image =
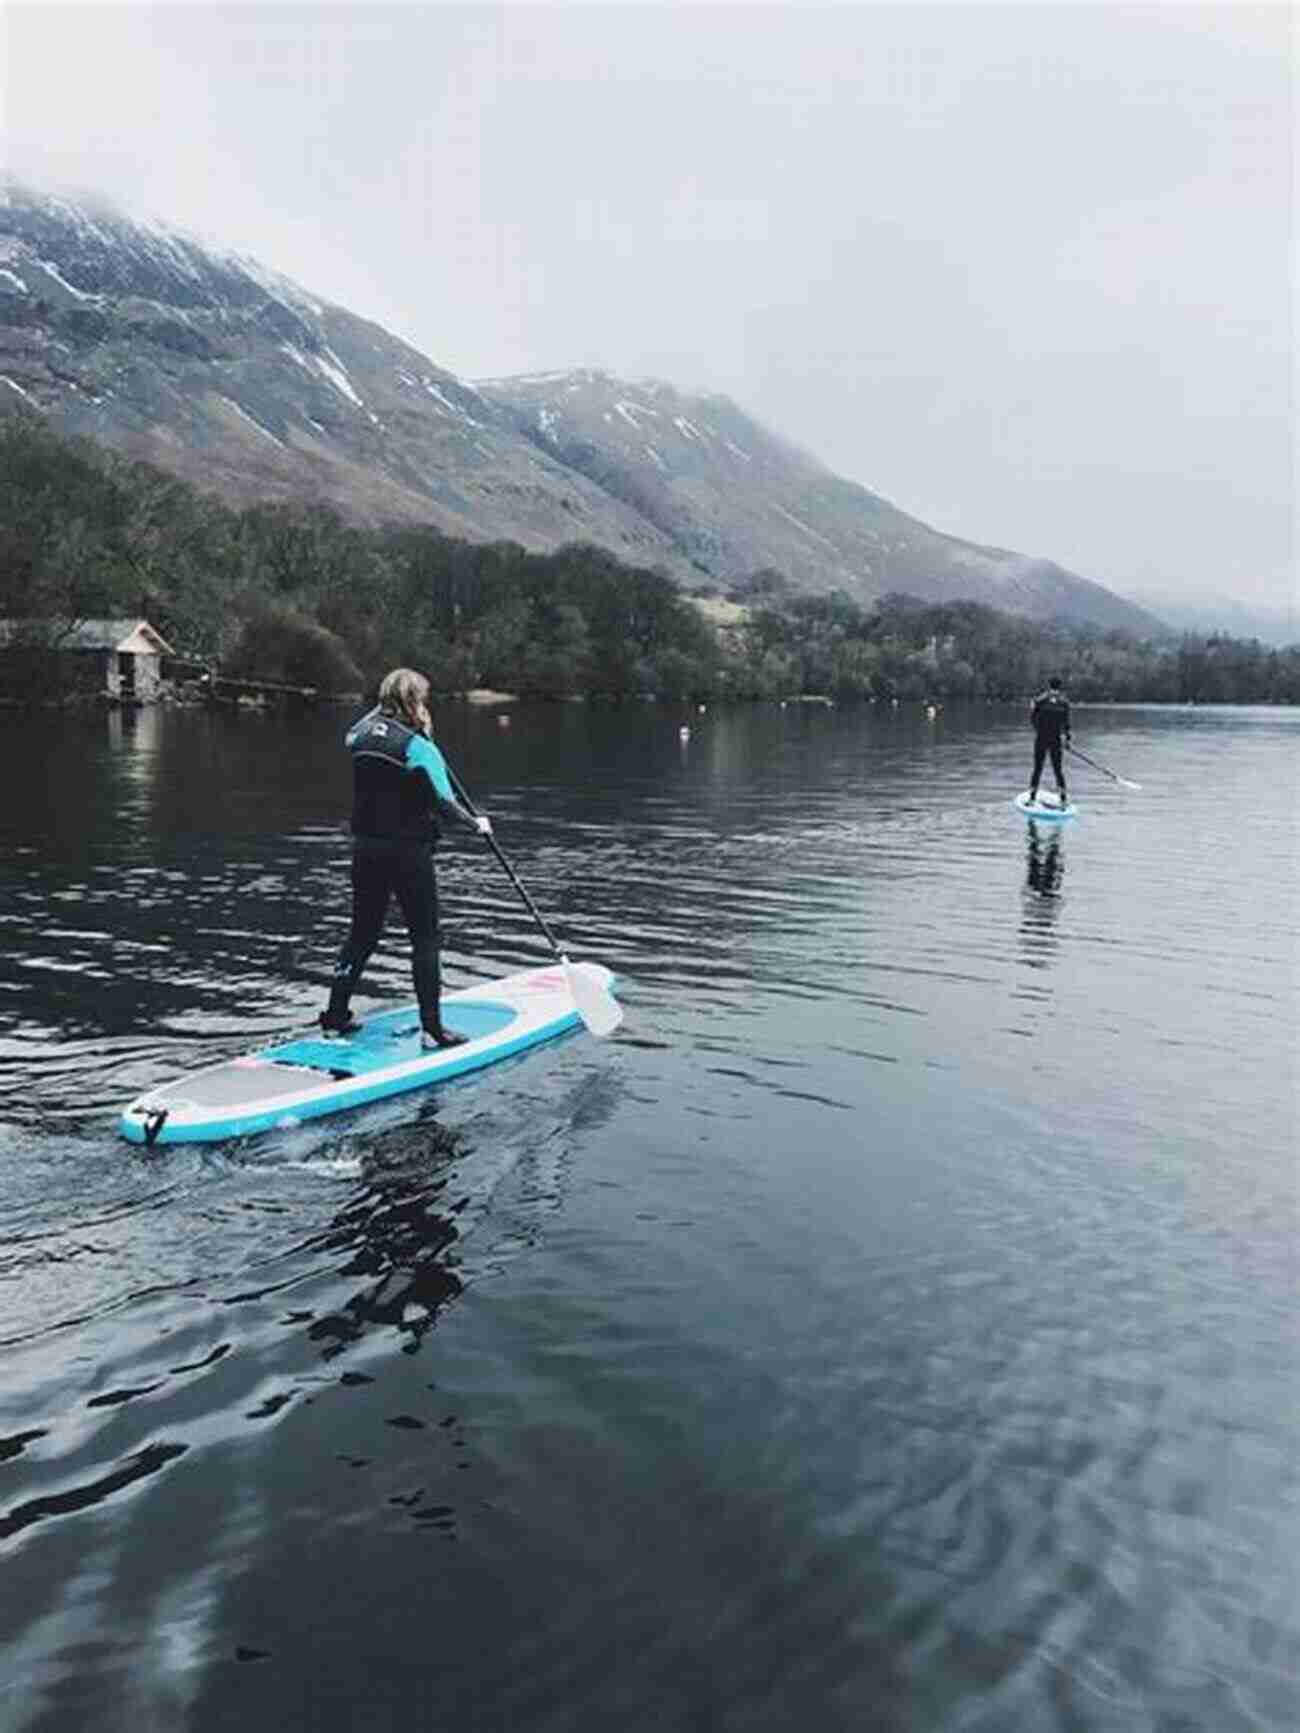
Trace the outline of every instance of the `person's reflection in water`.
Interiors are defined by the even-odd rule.
[[[393,1140],[400,1148],[371,1163],[369,1182],[339,1213],[317,1245],[352,1253],[336,1270],[341,1278],[363,1277],[363,1283],[341,1308],[314,1320],[307,1334],[322,1345],[322,1356],[329,1359],[379,1325],[405,1334],[404,1352],[414,1353],[444,1305],[461,1293],[463,1284],[450,1263],[460,1232],[445,1196],[451,1177],[450,1160],[464,1153],[459,1136],[427,1123],[415,1135],[404,1129]]]
[[[1023,917],[1021,924],[1021,950],[1024,962],[1031,968],[1044,968],[1048,966],[1058,938],[1054,928],[1062,906],[1062,883],[1065,867],[1063,837],[1059,825],[1042,827],[1031,821],[1028,826],[1027,863]]]
[[[332,1268],[346,1292],[329,1309],[311,1318],[306,1334],[328,1361],[376,1330],[393,1330],[403,1337],[402,1351],[414,1355],[446,1305],[464,1291],[460,1266],[466,1207],[465,1163],[474,1155],[474,1143],[462,1130],[445,1127],[429,1111],[413,1123],[366,1136],[363,1182],[305,1249],[328,1258],[342,1254]],[[550,1210],[560,1201],[563,1172],[546,1173],[546,1164],[556,1162],[554,1130],[587,1132],[606,1123],[620,1098],[617,1085],[607,1076],[597,1074],[581,1079],[552,1102],[546,1126],[531,1109],[529,1136],[517,1162],[533,1210]],[[515,1221],[515,1237],[529,1233],[527,1222]]]
[[[1045,846],[1041,826],[1031,821],[1028,826],[1028,858],[1026,888],[1044,898],[1059,898],[1064,869],[1061,827],[1052,825]]]

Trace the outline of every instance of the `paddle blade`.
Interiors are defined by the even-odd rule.
[[[611,976],[609,971],[597,965],[572,963],[564,956],[562,963],[571,994],[580,1017],[590,1032],[601,1038],[611,1035],[622,1023],[624,1012],[610,991]]]
[[[1135,781],[1121,777],[1116,778],[1124,788],[1134,791],[1141,791],[1141,784]]]

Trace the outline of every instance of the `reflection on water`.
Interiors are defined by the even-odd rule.
[[[360,1277],[363,1284],[329,1312],[312,1318],[307,1334],[329,1359],[379,1325],[404,1338],[404,1352],[415,1352],[443,1306],[461,1292],[462,1283],[450,1265],[450,1255],[460,1237],[445,1173],[432,1185],[428,1174],[468,1151],[462,1135],[431,1125],[413,1163],[408,1156],[400,1167],[384,1156],[385,1140],[409,1151],[410,1138],[402,1131],[378,1141],[367,1162],[367,1184],[340,1209],[313,1247],[326,1256],[342,1251],[348,1255],[334,1269],[343,1284]]]
[[[114,1114],[140,1088],[309,1023],[347,919],[346,775],[335,716],[289,720],[140,711],[10,730],[16,789],[0,816],[0,1353],[0,1645],[16,1729],[448,1725],[539,1730],[1059,1730],[1290,1728],[1296,1719],[1295,1228],[1294,972],[1277,936],[1296,927],[1292,827],[1267,799],[1294,765],[1296,718],[1081,712],[1075,727],[1101,760],[1132,766],[1152,792],[1135,801],[1081,774],[1076,825],[1028,825],[1009,806],[1024,777],[1020,713],[766,710],[682,714],[565,706],[493,720],[449,709],[442,740],[565,946],[617,970],[628,1018],[615,1042],[573,1037],[452,1087],[241,1145],[147,1153],[116,1142]],[[534,923],[483,853],[451,841],[441,862],[449,979],[461,985],[538,959]],[[405,938],[397,931],[366,977],[372,1003],[406,1002]]]
[[[1026,877],[1020,926],[1020,956],[1029,969],[1044,970],[1050,967],[1056,958],[1059,941],[1059,923],[1063,906],[1062,883],[1065,871],[1064,838],[1059,823],[1046,828],[1030,820],[1028,824]],[[1040,987],[1021,989],[1019,996],[1032,998],[1045,990]]]
[[[1044,838],[1042,826],[1031,819],[1028,824],[1026,888],[1043,898],[1055,898],[1061,894],[1061,882],[1065,868],[1063,836],[1060,825],[1053,825]]]

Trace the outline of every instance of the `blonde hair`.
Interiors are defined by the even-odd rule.
[[[421,726],[419,706],[428,702],[431,686],[425,676],[408,668],[396,668],[385,676],[379,688],[379,706],[385,714],[393,716],[418,730]]]

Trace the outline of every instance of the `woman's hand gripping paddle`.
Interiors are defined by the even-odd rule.
[[[602,1038],[611,1035],[623,1021],[623,1010],[599,978],[588,972],[582,964],[573,964],[563,951],[491,832],[482,832],[494,854],[544,935],[563,970],[568,987],[581,1020],[592,1034]],[[476,819],[480,815],[454,771],[447,765],[448,777],[459,800]]]

